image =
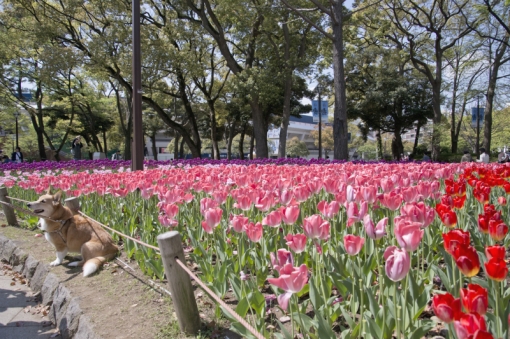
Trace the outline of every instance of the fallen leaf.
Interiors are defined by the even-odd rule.
[[[33,236],[37,237],[42,237],[43,235],[39,233],[38,233]]]
[[[16,282],[12,281],[10,284],[10,286],[12,286],[16,285]]]
[[[1,227],[6,227],[7,225],[6,224],[2,224]]]
[[[137,304],[134,304],[130,306],[132,307],[132,308],[137,306]]]

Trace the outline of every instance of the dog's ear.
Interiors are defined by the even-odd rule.
[[[57,205],[60,204],[61,200],[62,192],[60,189],[54,196],[53,194],[53,205]]]
[[[51,191],[51,185],[50,185],[47,190],[46,193],[47,195],[51,195],[52,194]]]

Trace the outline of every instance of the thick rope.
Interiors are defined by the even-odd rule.
[[[11,200],[22,202],[26,203],[30,203],[30,201],[28,201],[21,199],[16,198],[9,196],[5,196]]]
[[[238,314],[233,310],[222,300],[211,290],[195,275],[191,271],[188,267],[177,258],[176,257],[176,262],[180,265],[182,269],[186,271],[190,277],[192,277],[195,281],[206,293],[226,310],[240,323],[250,332],[258,339],[266,339],[247,322]]]
[[[159,253],[159,248],[146,243],[115,230],[107,226],[88,216],[82,212],[78,211],[79,214],[86,218],[91,220],[95,222],[101,226],[119,235],[129,239],[139,244],[144,246],[155,250]]]
[[[241,324],[258,339],[264,339],[266,338],[256,330],[238,314],[233,310],[211,290],[183,263],[176,257],[176,262],[180,265],[182,269],[186,271],[191,278],[193,278],[198,285],[215,301],[219,304],[227,311]],[[78,211],[80,215],[95,222],[101,226],[121,236],[129,239],[139,244],[153,249],[160,253],[159,248],[148,244],[117,231],[101,223],[82,212]],[[0,203],[7,205],[24,213],[54,221],[53,219],[41,216],[24,209],[2,201]],[[24,200],[10,197],[7,198],[22,202],[29,202]]]

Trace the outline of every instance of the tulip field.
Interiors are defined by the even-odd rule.
[[[465,339],[510,338],[509,236],[508,229],[510,207],[506,203],[510,190],[510,166],[503,164],[478,164],[307,162],[286,161],[188,162],[148,163],[145,171],[132,172],[121,162],[72,162],[58,168],[1,167],[0,185],[8,187],[11,196],[27,200],[35,199],[50,186],[61,190],[68,196],[79,196],[83,212],[124,233],[156,246],[156,236],[171,229],[181,233],[184,248],[200,277],[221,298],[231,295],[236,299],[235,310],[267,338],[395,338],[418,339],[436,334],[442,329],[447,329],[449,338]],[[124,249],[148,276],[164,279],[163,263],[156,251],[125,239]],[[251,335],[225,311],[232,329],[248,339]],[[274,313],[279,307],[291,320],[284,325]],[[223,312],[217,307],[218,317]]]

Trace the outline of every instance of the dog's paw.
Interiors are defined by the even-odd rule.
[[[62,263],[58,260],[56,260],[52,262],[51,261],[50,266],[52,266],[52,267],[60,265]]]
[[[79,266],[79,261],[73,261],[75,262],[71,262],[67,265],[71,267],[75,267]]]

